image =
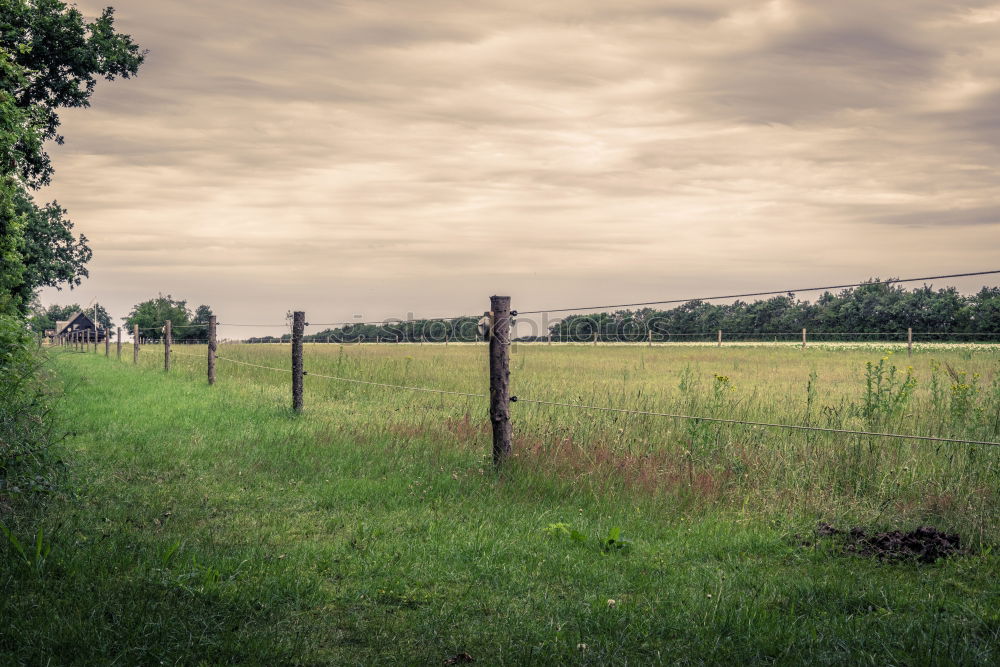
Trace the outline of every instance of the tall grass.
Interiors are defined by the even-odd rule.
[[[1000,448],[866,436],[805,432],[522,403],[513,406],[515,437],[513,469],[555,477],[608,494],[625,485],[690,507],[707,506],[748,513],[800,512],[875,525],[929,523],[955,530],[979,546],[995,540],[1000,521]],[[527,399],[741,420],[1000,442],[1000,352],[995,346],[921,347],[911,358],[891,347],[749,347],[534,345],[514,344],[512,359],[512,393]],[[306,411],[340,430],[356,434],[391,433],[400,440],[427,438],[463,449],[487,453],[489,437],[484,400],[346,383],[307,375]],[[305,368],[311,373],[393,384],[486,394],[488,367],[483,345],[305,345]],[[219,382],[237,386],[254,400],[288,402],[288,374],[219,361]],[[265,366],[290,368],[290,346],[229,344],[220,347],[220,356]],[[205,367],[204,346],[181,346],[173,371],[201,382]],[[152,369],[162,364],[162,347],[143,347],[141,366]]]

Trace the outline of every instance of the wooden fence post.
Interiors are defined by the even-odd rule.
[[[593,345],[597,346],[598,340],[598,331],[599,330],[595,329],[593,341]]]
[[[722,343],[723,336],[723,332],[720,328],[718,331],[717,347],[721,347]]]
[[[217,340],[217,316],[213,315],[209,317],[208,334],[208,350],[207,369],[208,385],[214,385],[216,378],[216,362]]]
[[[110,330],[106,328],[105,335],[105,354],[106,358],[110,356]]]
[[[165,320],[164,329],[164,371],[169,373],[171,361],[171,351],[172,337],[171,320]]]
[[[133,355],[133,363],[137,365],[139,357],[140,340],[139,329],[138,324],[134,324],[134,328]]]
[[[912,356],[912,328],[907,328],[907,346],[908,356]]]
[[[802,332],[802,348],[805,349],[806,347],[807,333],[807,329],[803,327]]]
[[[304,371],[303,366],[302,343],[305,315],[303,311],[294,311],[293,316],[293,321],[291,342],[292,362],[292,387],[293,409],[297,414],[303,410],[303,381]]]
[[[121,327],[117,327],[117,341],[116,348],[117,360],[120,361],[122,348],[121,331]]]
[[[510,296],[491,296],[492,327],[489,342],[490,387],[490,416],[493,432],[493,447],[492,451],[494,464],[499,466],[511,451],[512,426],[510,421],[509,408],[510,399],[509,388],[510,303]]]

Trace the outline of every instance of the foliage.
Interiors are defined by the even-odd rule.
[[[87,21],[77,8],[59,0],[5,0],[0,5],[0,43],[21,73],[5,82],[5,91],[11,95],[17,108],[41,117],[40,141],[19,141],[16,145],[21,153],[17,168],[31,186],[48,184],[52,173],[50,159],[42,148],[42,141],[51,140],[62,143],[63,139],[57,132],[60,122],[56,109],[89,106],[98,75],[108,80],[135,76],[145,56],[129,35],[116,32],[114,28],[114,9],[108,6],[95,21]]]
[[[599,340],[612,341],[644,340],[651,330],[656,340],[666,340],[673,336],[712,336],[721,329],[728,340],[772,334],[796,334],[804,327],[813,335],[827,335],[824,339],[835,338],[839,335],[854,338],[860,333],[901,335],[909,328],[922,335],[920,341],[933,340],[946,334],[969,334],[968,339],[975,340],[975,334],[1000,334],[1000,288],[985,287],[975,295],[963,296],[953,286],[936,290],[927,285],[911,290],[874,278],[859,287],[845,289],[836,294],[825,292],[814,303],[796,299],[794,293],[752,302],[736,301],[731,304],[713,304],[698,300],[688,302],[669,310],[642,309],[569,316],[549,328],[556,340],[571,341],[590,341],[597,332]]]
[[[403,321],[389,321],[378,324],[369,323],[347,324],[337,327],[325,329],[314,334],[306,335],[303,339],[307,342],[374,342],[378,340],[384,342],[442,342],[446,341],[459,342],[471,342],[480,339],[477,327],[478,318],[468,316],[448,320],[426,319],[418,319]],[[272,342],[261,338],[249,342]],[[285,335],[280,338],[286,341],[291,335]]]
[[[43,286],[78,285],[87,274],[85,267],[92,254],[84,236],[75,237],[64,209],[54,202],[39,207],[27,191],[49,183],[53,167],[43,145],[48,139],[60,143],[58,108],[88,106],[98,75],[111,81],[119,76],[127,78],[136,73],[145,56],[128,36],[114,31],[113,9],[107,7],[98,19],[88,22],[76,8],[58,0],[3,0],[0,4],[0,260],[0,311],[24,313],[36,289]]]
[[[74,314],[85,309],[76,303],[63,306],[56,304],[52,304],[44,308],[39,302],[33,301],[28,323],[32,331],[36,333],[42,333],[47,330],[54,329],[57,321],[65,321]],[[97,312],[96,316],[98,325],[106,330],[110,330],[113,324],[111,316],[105,308],[98,303],[93,306],[86,308],[86,314],[93,319],[95,308]]]
[[[32,293],[40,287],[47,286],[58,287],[62,284],[79,285],[89,274],[85,266],[93,256],[85,235],[77,237],[73,234],[73,223],[65,217],[67,211],[54,202],[41,206],[36,205],[27,192],[20,190],[15,195],[17,212],[25,222],[23,243],[21,252],[26,268],[24,279],[25,289]]]
[[[865,389],[861,411],[870,428],[878,428],[886,425],[889,421],[902,415],[911,398],[917,383],[913,373],[912,367],[908,367],[902,374],[896,366],[890,362],[891,352],[889,352],[876,363],[868,361],[865,367]]]
[[[12,501],[20,497],[51,488],[56,469],[46,465],[47,449],[57,437],[54,425],[48,418],[51,407],[45,384],[39,374],[39,358],[33,353],[34,342],[18,316],[0,313],[0,511],[5,500]]]
[[[128,331],[132,332],[134,327],[138,325],[144,338],[160,339],[166,321],[170,319],[173,339],[178,341],[191,340],[203,340],[207,338],[209,318],[213,315],[210,306],[200,305],[193,314],[184,300],[174,300],[171,295],[165,296],[161,294],[156,298],[147,300],[133,306],[132,311],[123,320]]]

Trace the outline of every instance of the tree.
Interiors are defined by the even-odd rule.
[[[22,254],[26,268],[24,281],[31,291],[43,286],[57,287],[62,283],[77,285],[89,274],[85,265],[93,257],[85,236],[75,237],[72,231],[73,223],[62,216],[68,212],[59,206],[57,202],[52,202],[42,207],[35,205],[26,192],[22,191],[15,196],[17,211],[25,220],[25,240],[22,246]]]
[[[89,107],[98,76],[110,80],[135,76],[147,53],[140,50],[129,35],[116,32],[114,28],[114,9],[108,6],[95,21],[86,21],[80,11],[60,0],[4,0],[0,5],[0,46],[6,49],[21,72],[11,83],[10,91],[18,108],[41,114],[41,142],[20,142],[23,158],[19,167],[27,182],[33,187],[48,183],[52,173],[50,160],[41,143],[50,139],[62,144],[63,138],[57,133],[60,122],[56,108]]]
[[[57,322],[67,320],[76,313],[82,311],[91,319],[95,319],[95,310],[97,325],[106,330],[110,330],[113,324],[111,316],[103,306],[98,304],[84,308],[75,303],[63,306],[54,303],[44,308],[37,300],[32,302],[32,308],[28,320],[31,330],[37,333],[41,333],[49,329],[54,329]]]
[[[137,324],[145,337],[159,338],[167,320],[171,320],[172,336],[175,340],[199,340],[207,337],[208,319],[213,313],[208,305],[200,305],[194,315],[189,311],[186,300],[174,300],[171,295],[164,296],[160,294],[157,298],[148,300],[135,305],[129,315],[122,320],[130,333]]]
[[[114,31],[114,10],[107,7],[98,19],[88,22],[77,9],[59,0],[0,0],[0,261],[0,312],[25,313],[34,291],[43,285],[78,284],[87,274],[84,266],[92,254],[84,237],[73,237],[71,223],[63,217],[66,212],[55,202],[39,208],[27,191],[50,182],[53,167],[43,147],[47,140],[64,141],[58,133],[60,107],[87,107],[99,75],[109,80],[136,75],[145,55],[128,36]]]
[[[24,305],[22,290],[25,268],[21,250],[24,238],[24,220],[17,213],[15,194],[21,186],[19,179],[25,159],[25,150],[33,150],[41,145],[40,113],[37,108],[26,109],[18,107],[12,90],[24,80],[23,70],[14,63],[11,53],[0,44],[0,314],[17,314]]]

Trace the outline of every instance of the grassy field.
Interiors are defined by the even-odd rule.
[[[306,413],[289,413],[289,374],[219,360],[219,384],[204,383],[204,347],[180,346],[168,376],[156,347],[143,348],[140,367],[98,355],[52,351],[52,367],[65,389],[59,414],[75,433],[61,452],[69,470],[67,484],[33,511],[6,517],[15,543],[0,537],[0,657],[10,664],[438,664],[466,653],[482,664],[810,663],[851,664],[996,664],[1000,659],[1000,557],[995,553],[1000,503],[1000,448],[810,433],[515,403],[515,457],[500,475],[490,469],[485,399],[420,393],[306,376]],[[512,367],[513,393],[531,399],[753,420],[997,440],[1000,433],[1000,352],[990,347],[919,348],[911,359],[870,347],[847,348],[515,345]],[[485,350],[475,345],[306,345],[306,368],[310,373],[476,393],[486,388]],[[928,524],[962,536],[965,552],[930,564],[891,562],[845,552],[843,539],[815,537],[820,522],[875,531]],[[219,350],[228,359],[288,369],[289,347],[230,345]]]

